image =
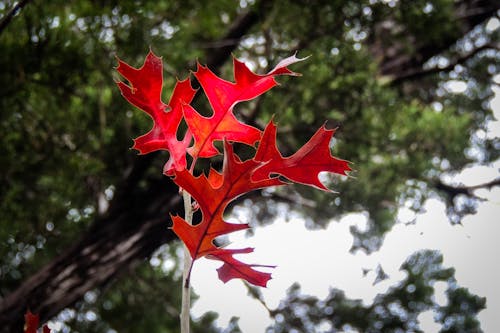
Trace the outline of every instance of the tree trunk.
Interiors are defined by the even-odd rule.
[[[22,332],[23,315],[27,309],[40,314],[41,321],[45,321],[80,299],[88,291],[106,284],[150,255],[162,244],[175,239],[175,235],[168,229],[169,218],[168,212],[179,212],[182,208],[182,202],[175,184],[165,177],[146,190],[136,190],[114,201],[113,209],[104,217],[96,219],[86,234],[71,248],[25,281],[20,287],[3,299],[0,305],[0,332]]]

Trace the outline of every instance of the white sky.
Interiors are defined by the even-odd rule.
[[[377,294],[385,291],[405,277],[398,269],[408,256],[421,249],[439,249],[444,257],[444,267],[455,267],[458,284],[469,289],[471,293],[487,297],[487,308],[478,314],[482,328],[486,333],[500,330],[500,290],[497,285],[500,280],[500,270],[495,264],[500,254],[498,238],[500,231],[500,191],[498,187],[493,191],[479,190],[477,194],[489,199],[480,204],[477,214],[465,218],[462,225],[451,226],[446,216],[444,204],[436,200],[429,200],[425,206],[427,212],[417,218],[416,224],[402,223],[410,216],[403,210],[399,216],[403,220],[388,233],[380,250],[370,255],[359,252],[354,255],[349,252],[353,238],[349,231],[351,224],[364,224],[364,217],[360,215],[349,216],[336,223],[332,222],[326,230],[306,230],[303,221],[297,220],[286,223],[280,218],[270,226],[256,228],[254,237],[244,238],[244,232],[231,237],[232,247],[255,247],[256,253],[242,257],[243,262],[278,265],[272,272],[273,278],[262,291],[268,306],[275,309],[286,294],[286,290],[295,282],[299,283],[304,294],[314,295],[322,299],[327,295],[330,287],[344,290],[348,298],[362,299],[368,305]],[[216,269],[221,263],[203,259],[195,263],[192,279],[194,290],[200,297],[191,310],[195,318],[208,310],[219,313],[218,326],[227,327],[230,317],[240,317],[239,324],[243,332],[262,332],[272,322],[263,306],[248,295],[242,281],[233,280],[225,284],[218,280]],[[468,185],[475,185],[499,177],[500,161],[488,167],[475,167],[467,169],[453,179]],[[419,317],[421,328],[426,332],[437,332],[437,327],[433,322],[432,315],[427,313]],[[374,271],[379,263],[390,278],[372,286],[375,276]],[[495,87],[497,97],[491,102],[496,118],[500,119],[500,88]],[[500,121],[490,122],[488,136],[500,136]],[[443,299],[444,286],[436,286],[437,300]],[[362,274],[362,268],[373,269],[365,278]]]
[[[491,332],[500,327],[500,290],[496,287],[500,277],[500,272],[491,261],[500,254],[498,240],[500,225],[494,218],[500,215],[500,201],[492,201],[482,204],[477,215],[465,219],[463,226],[451,226],[444,213],[444,205],[433,199],[425,205],[429,213],[421,216],[414,225],[399,224],[388,234],[380,251],[368,256],[362,253],[354,255],[348,253],[353,240],[348,227],[364,220],[363,216],[353,216],[332,224],[325,230],[312,231],[305,229],[303,222],[298,220],[287,223],[280,219],[268,227],[258,228],[254,236],[247,239],[234,237],[234,246],[256,246],[256,256],[245,256],[245,261],[279,265],[273,272],[273,278],[266,289],[262,289],[266,302],[270,308],[275,308],[286,295],[286,289],[296,281],[300,283],[303,293],[325,298],[330,286],[345,290],[347,297],[363,299],[368,305],[378,293],[385,292],[387,288],[405,277],[398,269],[406,258],[421,248],[438,249],[443,253],[445,267],[452,266],[456,268],[456,278],[461,286],[469,288],[472,293],[488,297],[487,309],[481,312],[479,317],[486,332]],[[224,285],[217,277],[216,268],[221,264],[203,259],[196,263],[193,275],[193,285],[200,298],[193,307],[193,315],[199,315],[206,311],[212,310],[220,313],[219,324],[225,327],[232,316],[240,316],[240,326],[244,332],[262,332],[271,322],[263,306],[249,296],[241,281],[233,280]],[[373,271],[363,278],[362,268],[375,269],[379,263],[391,278],[373,286],[374,276]],[[424,332],[432,332],[433,325],[421,323]],[[500,198],[499,191],[492,195]]]

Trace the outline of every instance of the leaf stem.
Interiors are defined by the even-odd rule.
[[[180,317],[181,325],[181,333],[190,333],[190,297],[191,293],[190,282],[190,276],[193,263],[188,249],[184,245],[184,268],[183,272],[182,295],[182,305]],[[193,211],[192,210],[191,196],[187,191],[183,190],[182,192],[184,204],[185,214],[185,221],[190,224],[192,224]]]
[[[197,161],[198,157],[196,154],[194,157],[193,155],[193,158],[189,171],[193,176],[194,174],[194,168]]]

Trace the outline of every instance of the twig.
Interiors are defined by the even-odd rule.
[[[460,56],[448,65],[444,67],[435,66],[431,68],[425,69],[420,68],[416,69],[410,69],[400,74],[391,80],[391,85],[396,85],[402,82],[402,81],[415,79],[432,74],[443,72],[447,72],[453,70],[457,65],[462,64],[480,52],[489,49],[498,50],[499,46],[494,44],[488,43],[477,48],[467,53]]]
[[[21,9],[31,1],[32,0],[22,0],[14,5],[14,7],[6,14],[5,15],[0,22],[0,35],[7,26],[11,21],[16,14],[18,14]]]
[[[192,260],[189,251],[185,245],[184,254],[184,268],[183,273],[182,296],[182,304],[180,317],[181,325],[181,333],[190,333],[190,297],[191,292],[190,283],[190,275],[192,267]],[[184,204],[185,216],[185,220],[188,224],[192,225],[193,210],[192,212],[191,196],[187,191],[183,190],[182,192]]]
[[[258,288],[251,285],[245,281],[244,280],[244,284],[247,289],[249,295],[256,299],[267,311],[269,315],[271,318],[275,318],[275,317],[277,313],[277,309],[275,310],[270,309],[266,303],[263,296],[261,291]]]
[[[489,189],[494,188],[492,187],[500,186],[500,177],[486,183],[470,186],[454,186],[446,184],[441,181],[440,180],[436,182],[435,186],[437,189],[446,193],[451,201],[457,196],[461,194],[470,197],[478,197],[472,192],[475,190],[484,188]]]

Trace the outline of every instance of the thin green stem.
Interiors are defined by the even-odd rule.
[[[180,317],[181,323],[181,333],[190,333],[190,296],[191,292],[190,283],[190,275],[192,267],[192,260],[189,251],[185,245],[184,252],[184,268],[183,272],[182,295],[182,305]],[[193,211],[192,210],[191,195],[186,191],[184,190],[182,191],[184,204],[185,214],[185,221],[190,224],[192,224]]]
[[[194,168],[198,158],[197,155],[195,156],[193,156],[193,160],[190,167],[189,171],[193,176],[194,172]]]

